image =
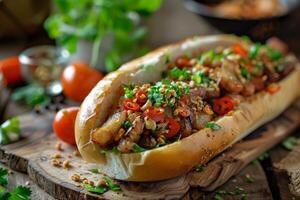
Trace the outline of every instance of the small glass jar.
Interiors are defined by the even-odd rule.
[[[26,81],[30,82],[34,82],[39,84],[46,88],[47,91],[51,91],[54,87],[54,93],[58,93],[62,91],[62,87],[58,87],[60,76],[64,68],[68,64],[70,57],[69,51],[58,47],[45,45],[43,46],[38,46],[30,48],[24,51],[20,54],[19,58],[22,68],[22,73]]]

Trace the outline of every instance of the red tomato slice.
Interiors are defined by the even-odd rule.
[[[233,110],[235,105],[235,104],[234,100],[230,97],[229,96],[225,96],[219,99],[214,100],[213,104],[213,108],[214,112],[220,115],[224,115],[229,112]]]
[[[266,90],[269,94],[273,94],[277,93],[280,89],[281,87],[279,85],[271,84],[273,85],[269,85],[266,89]]]
[[[147,97],[147,93],[143,91],[138,91],[136,95],[136,97],[137,103],[142,104],[146,103],[146,102],[148,98]]]
[[[139,104],[138,104],[132,101],[134,100],[130,99],[125,99],[123,103],[124,109],[126,110],[130,110],[134,112],[136,112],[140,110],[140,108]]]
[[[164,120],[167,122],[168,122],[168,126],[169,130],[167,134],[165,135],[167,139],[172,137],[176,135],[179,131],[180,129],[180,125],[175,119],[168,117]]]
[[[189,58],[186,56],[180,56],[182,57],[178,57],[175,61],[175,65],[180,68],[191,67],[192,67],[191,63],[190,62],[190,58]]]
[[[151,106],[152,107],[147,108],[145,112],[144,111],[144,115],[152,119],[157,122],[162,121],[164,119],[164,115],[165,111],[164,108]]]
[[[234,54],[235,53],[241,55],[243,57],[247,57],[248,55],[247,49],[246,51],[240,44],[235,44],[233,47]]]

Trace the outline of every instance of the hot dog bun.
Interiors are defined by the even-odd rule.
[[[197,51],[203,51],[220,46],[228,46],[242,41],[237,37],[229,35],[217,35],[215,36],[194,37],[178,43],[161,48],[150,53],[145,56],[123,65],[120,69],[107,75],[104,79],[100,81],[87,97],[82,104],[76,120],[75,130],[77,146],[83,158],[90,162],[98,163],[101,170],[108,175],[117,179],[131,181],[154,181],[167,179],[181,175],[189,171],[197,164],[204,164],[216,155],[224,150],[263,124],[273,119],[286,109],[300,94],[300,90],[297,88],[300,82],[300,73],[299,66],[285,78],[278,83],[281,89],[276,93],[272,95],[264,91],[258,93],[250,97],[243,101],[232,115],[223,117],[215,122],[222,127],[217,131],[206,128],[199,131],[181,140],[162,147],[153,149],[140,153],[109,153],[103,154],[99,145],[91,141],[91,134],[93,130],[103,124],[107,118],[111,107],[114,102],[118,101],[122,85],[130,82],[141,83],[156,81],[161,79],[161,72],[167,68],[165,63],[167,55],[172,60],[180,55]]]

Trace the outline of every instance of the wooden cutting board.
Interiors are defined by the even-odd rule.
[[[192,171],[182,176],[170,180],[150,183],[138,183],[118,182],[122,188],[122,192],[117,192],[109,191],[102,195],[98,195],[87,192],[77,183],[71,180],[71,176],[75,173],[95,182],[103,175],[91,173],[89,170],[98,167],[91,163],[87,163],[79,156],[74,155],[75,148],[65,144],[62,145],[62,151],[57,150],[56,146],[59,141],[52,132],[52,122],[54,114],[49,112],[38,114],[29,114],[20,116],[23,140],[9,145],[0,146],[0,159],[12,169],[26,173],[42,188],[57,199],[169,199],[186,197],[186,193],[197,187],[204,191],[213,191],[239,172],[248,164],[258,156],[275,145],[297,128],[300,124],[300,100],[293,105],[279,117],[260,128],[242,141],[237,143],[208,163],[203,172]],[[72,167],[68,169],[61,167],[54,167],[51,163],[52,157],[56,154],[62,155],[61,161],[69,160]],[[266,191],[267,196],[263,199],[272,199],[270,191]],[[262,169],[257,168],[258,171]]]

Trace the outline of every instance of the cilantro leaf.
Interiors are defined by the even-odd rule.
[[[221,129],[221,126],[218,125],[214,122],[209,122],[204,126],[207,128],[209,128],[213,130],[217,130]]]
[[[0,168],[0,185],[3,186],[7,185],[8,183],[8,177],[7,179],[8,174],[8,170],[3,168]]]
[[[18,186],[15,188],[10,192],[11,196],[10,195],[9,200],[30,200],[31,191],[30,188],[23,186]]]
[[[120,191],[121,189],[119,185],[113,183],[113,181],[108,177],[104,176],[103,179],[109,188],[110,190],[115,191]]]
[[[108,191],[107,188],[106,188],[103,186],[92,186],[88,184],[83,184],[84,188],[88,191],[93,193],[102,194]]]
[[[292,136],[287,138],[281,143],[283,147],[287,150],[292,151],[294,147],[294,146],[298,144],[298,139],[296,137],[292,137]]]
[[[133,147],[133,151],[134,153],[138,153],[146,151],[147,149],[141,147],[137,144],[134,144]]]

